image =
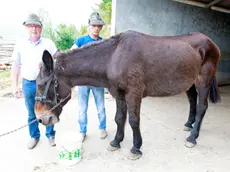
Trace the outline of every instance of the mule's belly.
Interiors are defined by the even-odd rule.
[[[188,90],[194,83],[194,81],[192,81],[180,84],[175,84],[174,82],[174,84],[169,81],[168,83],[164,82],[164,87],[160,87],[162,84],[158,86],[154,87],[150,87],[152,86],[146,88],[144,92],[143,97],[151,96],[153,97],[157,97],[172,96]]]
[[[189,67],[184,69],[186,69],[185,71],[187,72],[183,72],[179,70],[175,70],[175,71],[170,73],[164,72],[160,73],[161,77],[157,78],[153,78],[149,77],[149,79],[146,85],[145,91],[144,92],[143,97],[150,96],[172,96],[188,90],[196,81],[197,77],[198,78],[200,70],[200,66],[198,65],[195,67],[187,66]]]

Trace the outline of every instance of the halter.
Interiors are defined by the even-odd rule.
[[[43,103],[49,103],[55,106],[56,105],[60,102],[59,93],[57,91],[58,87],[58,83],[56,75],[52,74],[49,79],[47,83],[46,82],[45,90],[42,96],[36,96],[35,99],[37,101],[39,101]],[[48,98],[47,97],[48,91],[50,87],[51,83],[54,79],[54,96],[53,100]]]

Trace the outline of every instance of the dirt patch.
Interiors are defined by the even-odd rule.
[[[12,91],[12,87],[11,85],[12,83],[10,75],[10,70],[4,70],[6,71],[1,71],[0,74],[0,97],[13,97]],[[21,77],[19,77],[19,86],[21,89]],[[20,94],[22,95],[22,91]]]
[[[11,88],[11,81],[10,77],[3,77],[1,78],[0,79],[0,97],[12,97]]]
[[[0,78],[0,89],[2,90],[9,89],[11,86],[11,82],[10,78]]]

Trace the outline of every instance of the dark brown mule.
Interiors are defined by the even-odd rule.
[[[210,92],[212,102],[215,103],[220,100],[215,74],[220,56],[220,52],[216,45],[206,36],[200,33],[194,33],[187,35],[167,37],[155,37],[134,31],[127,31],[100,42],[91,44],[78,49],[71,50],[67,52],[58,54],[56,63],[54,66],[51,55],[45,50],[43,57],[44,66],[41,70],[37,79],[36,115],[40,122],[46,125],[53,124],[59,121],[59,117],[63,106],[70,100],[71,88],[77,85],[89,85],[97,87],[107,87],[112,96],[116,99],[117,109],[115,120],[117,127],[115,138],[110,144],[109,150],[115,150],[120,148],[120,143],[124,138],[124,127],[128,110],[129,118],[129,123],[133,131],[133,145],[130,158],[136,159],[140,157],[142,153],[140,149],[142,145],[142,139],[140,129],[140,109],[142,98],[148,96],[171,96],[186,91],[190,105],[189,118],[185,125],[187,129],[191,129],[191,133],[187,140],[186,146],[190,147],[194,146],[199,135],[200,127],[208,105],[208,96]]]

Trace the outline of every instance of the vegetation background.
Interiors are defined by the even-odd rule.
[[[78,29],[73,25],[67,25],[63,23],[60,23],[55,29],[53,26],[49,18],[49,13],[41,9],[39,11],[39,15],[44,24],[43,31],[43,36],[49,38],[54,41],[58,49],[62,50],[60,51],[65,51],[71,48],[75,39],[80,36],[88,33],[88,27],[87,25],[83,25]],[[102,19],[105,23],[105,25],[102,30],[100,35],[104,38],[106,38],[110,37],[111,21],[112,4],[112,0],[102,0],[101,3],[96,5],[96,6],[97,7],[92,10],[95,11],[99,13]]]

